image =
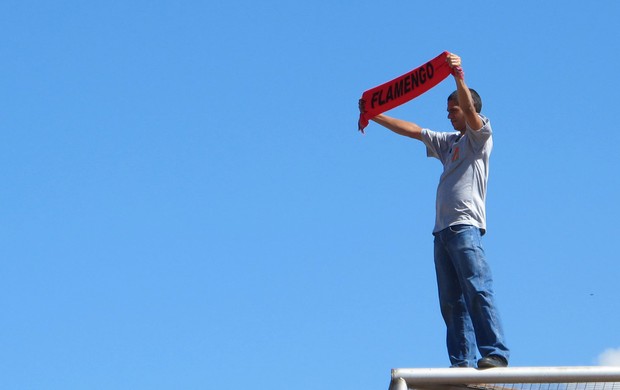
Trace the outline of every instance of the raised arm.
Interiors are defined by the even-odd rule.
[[[416,139],[421,140],[421,136],[422,128],[416,124],[411,122],[406,121],[399,119],[393,118],[383,114],[380,114],[371,119],[371,120],[379,124],[400,135],[401,135]]]
[[[401,135],[416,139],[421,140],[421,136],[422,128],[414,123],[394,118],[388,116],[383,114],[380,114],[370,119],[379,124],[400,135]],[[363,105],[361,99],[359,105],[360,112],[363,112]]]
[[[464,79],[464,73],[461,66],[462,62],[460,57],[456,54],[450,53],[447,59],[448,63],[453,70],[453,75],[456,83],[458,100],[458,104],[464,114],[466,121],[470,128],[476,131],[481,129],[483,126],[482,120],[476,111],[472,97],[468,87],[467,86]]]

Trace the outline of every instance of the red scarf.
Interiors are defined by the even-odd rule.
[[[407,102],[431,89],[451,74],[452,70],[446,61],[448,52],[446,51],[423,65],[395,79],[364,92],[359,103],[361,113],[359,118],[358,125],[359,130],[363,132],[369,121],[373,117]]]

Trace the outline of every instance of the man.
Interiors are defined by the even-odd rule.
[[[480,114],[482,103],[478,94],[466,86],[460,57],[450,53],[446,59],[452,69],[457,89],[449,96],[447,104],[448,118],[457,132],[441,133],[422,128],[416,124],[380,114],[371,120],[396,133],[422,141],[426,146],[428,156],[437,158],[442,162],[444,169],[438,185],[436,203],[436,218],[434,230],[434,257],[441,312],[447,327],[447,347],[452,367],[476,367],[481,368],[504,367],[508,366],[509,350],[505,345],[502,327],[495,305],[491,274],[481,243],[481,237],[486,231],[485,201],[489,168],[489,158],[493,143],[490,121]],[[482,357],[476,363],[476,346]]]

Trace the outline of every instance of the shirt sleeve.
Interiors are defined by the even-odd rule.
[[[443,159],[448,152],[448,146],[446,140],[446,133],[435,132],[428,129],[422,129],[421,138],[427,149],[427,157],[433,157],[443,161]]]
[[[492,135],[492,130],[490,120],[483,115],[479,115],[483,122],[483,125],[481,129],[476,131],[470,128],[468,124],[467,125],[466,131],[472,143],[475,150],[482,148],[487,141]]]

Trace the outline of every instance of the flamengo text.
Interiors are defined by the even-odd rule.
[[[397,80],[388,86],[387,91],[384,88],[373,93],[371,101],[371,107],[374,108],[377,103],[381,106],[397,98],[414,90],[414,89],[428,80],[433,78],[434,74],[434,67],[430,62],[426,64],[412,71],[412,72]]]

